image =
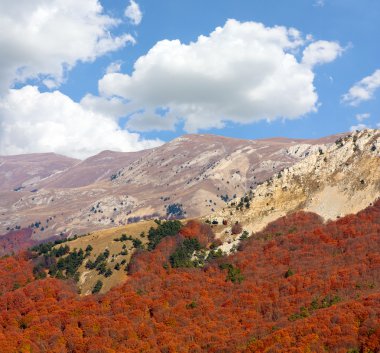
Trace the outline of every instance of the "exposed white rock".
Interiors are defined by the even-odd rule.
[[[315,146],[315,150],[304,159],[276,174],[254,190],[250,196],[250,208],[246,209],[243,202],[242,210],[237,210],[235,206],[239,206],[240,199],[233,200],[228,208],[207,217],[210,221],[214,219],[225,220],[230,224],[240,221],[249,232],[261,230],[270,222],[291,212],[302,210],[317,213],[327,220],[358,212],[368,206],[380,197],[380,130],[363,130],[338,139],[335,143],[326,148]],[[301,151],[298,147],[292,146],[297,148],[293,152],[297,154]],[[220,232],[219,237],[224,238],[224,233]]]

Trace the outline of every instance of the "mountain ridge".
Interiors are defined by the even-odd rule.
[[[40,240],[59,234],[80,234],[99,229],[121,225],[141,219],[174,216],[198,217],[225,207],[227,200],[255,188],[274,174],[294,164],[323,147],[334,143],[342,135],[325,137],[320,140],[303,139],[299,140],[278,138],[272,139],[251,140],[237,139],[204,134],[191,134],[182,136],[162,146],[147,150],[129,153],[104,151],[83,161],[77,161],[69,168],[16,192],[12,190],[0,191],[0,234],[18,227],[24,227],[41,222],[41,228],[34,230],[33,238]],[[175,214],[170,213],[173,209],[179,212]]]

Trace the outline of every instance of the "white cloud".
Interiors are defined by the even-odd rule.
[[[370,116],[370,114],[368,113],[363,113],[361,114],[357,114],[355,117],[358,122],[361,122],[369,118]]]
[[[358,106],[361,102],[369,100],[373,98],[376,91],[380,86],[380,68],[371,75],[364,78],[349,89],[348,93],[342,96],[342,100],[343,102],[353,106]]]
[[[325,0],[315,0],[314,5],[316,7],[324,7],[325,5]]]
[[[71,68],[79,61],[88,62],[105,53],[116,50],[122,47],[128,42],[134,42],[134,38],[129,34],[123,34],[115,37],[110,34],[111,29],[119,25],[120,21],[103,13],[103,9],[97,0],[22,0],[15,1],[4,0],[0,2],[0,22],[3,30],[0,31],[0,45],[1,49],[0,64],[0,93],[6,93],[7,88],[15,82],[23,82],[30,78],[41,78],[48,88],[57,87],[62,81],[67,70]]]
[[[98,113],[118,121],[120,117],[124,117],[129,113],[129,109],[126,104],[124,100],[118,97],[112,97],[110,98],[95,96],[91,94],[87,94],[81,99],[80,104],[84,109]]]
[[[162,126],[172,129],[176,119],[183,119],[185,131],[192,132],[213,127],[222,128],[227,120],[241,123],[249,123],[263,119],[272,120],[278,118],[294,119],[316,110],[318,105],[318,97],[313,84],[314,74],[310,64],[329,62],[337,57],[340,46],[336,43],[318,42],[320,50],[306,49],[307,65],[297,60],[296,54],[304,45],[304,41],[297,29],[281,27],[266,27],[262,24],[253,22],[241,23],[235,20],[230,20],[222,27],[218,27],[208,36],[200,36],[197,41],[185,44],[177,40],[163,40],[154,45],[146,55],[142,56],[135,62],[133,74],[112,73],[106,74],[99,82],[99,92],[106,96],[116,95],[128,99],[131,113],[136,112],[127,125],[143,131]],[[157,116],[158,126],[153,124],[154,113],[157,108],[167,109],[168,113],[164,118]],[[331,57],[332,48],[335,48],[335,57]]]
[[[323,64],[331,62],[335,60],[339,56],[343,54],[343,48],[337,42],[333,42],[320,40],[310,44],[303,52],[302,63],[310,67],[313,67],[318,64]]]
[[[58,91],[44,93],[40,93],[36,86],[26,86],[21,89],[12,89],[0,102],[0,154],[15,154],[50,151],[79,158],[84,158],[106,149],[121,151],[133,151],[156,146],[163,142],[156,140],[142,140],[139,134],[129,132],[120,128],[116,120],[110,116],[85,108],[86,104],[79,104],[73,101],[68,97]],[[91,98],[87,96],[87,105]]]
[[[163,117],[162,115],[157,114],[153,112],[138,112],[133,115],[131,119],[128,120],[126,127],[132,130],[145,132],[150,131],[160,131],[164,130],[169,131],[175,131],[175,126],[177,122],[176,116],[172,114],[167,114]]]
[[[130,19],[132,23],[136,25],[140,24],[140,23],[142,19],[142,13],[139,6],[134,0],[130,0],[129,6],[125,9],[125,16]]]
[[[112,62],[109,64],[106,70],[106,73],[113,73],[120,72],[121,68],[122,62],[118,60],[119,61]]]
[[[351,126],[350,131],[353,132],[357,130],[360,130],[358,131],[362,130],[367,129],[370,127],[364,124],[356,124],[358,125]]]

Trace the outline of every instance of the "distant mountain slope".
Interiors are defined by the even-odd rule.
[[[75,188],[90,185],[103,180],[110,180],[111,176],[122,166],[127,166],[147,154],[149,150],[144,150],[144,151],[124,153],[124,152],[104,151],[98,154],[78,163],[71,168],[59,174],[45,180],[38,186],[49,189],[56,188]]]
[[[84,233],[91,230],[125,224],[130,221],[145,217],[170,216],[180,216],[197,217],[214,211],[225,206],[228,200],[256,186],[278,171],[290,166],[317,150],[326,143],[332,143],[338,137],[334,136],[318,140],[303,140],[280,138],[257,140],[243,140],[211,135],[185,135],[157,148],[133,153],[123,153],[106,151],[73,165],[59,174],[52,175],[19,192],[7,191],[0,192],[0,234],[17,226],[24,227],[36,222],[41,223],[40,227],[34,229],[34,237],[39,240],[61,232],[68,233]]]
[[[7,191],[17,189],[21,190],[28,187],[33,187],[42,180],[48,177],[66,170],[78,163],[79,160],[52,153],[38,153],[34,154],[30,154],[9,156],[0,156],[0,191]]]
[[[347,214],[355,213],[374,203],[380,196],[380,130],[363,130],[338,139],[331,147],[322,147],[317,151],[296,164],[277,173],[271,178],[241,199],[234,200],[221,211],[209,216],[210,221],[215,220],[221,223],[224,219],[230,226],[237,222],[244,224],[244,228],[249,232],[261,230],[268,223],[291,212],[301,210],[314,212],[322,216],[325,220],[338,218]],[[230,230],[223,229],[224,237],[226,231],[230,234]],[[229,245],[233,246],[234,242]]]

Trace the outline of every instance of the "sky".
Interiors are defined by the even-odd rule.
[[[53,152],[84,159],[103,150],[132,151],[155,147],[186,133],[207,133],[247,139],[276,137],[315,138],[357,129],[380,128],[380,47],[376,38],[380,38],[380,2],[376,0],[161,0],[0,0],[0,155],[46,152]]]

